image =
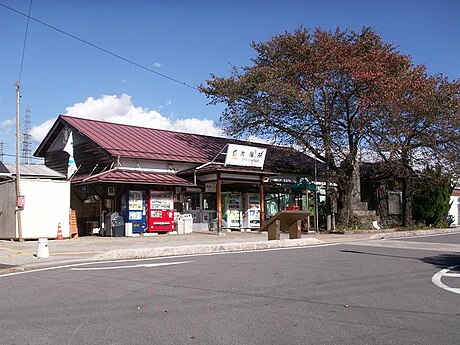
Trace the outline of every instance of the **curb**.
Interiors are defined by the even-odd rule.
[[[25,271],[25,267],[17,265],[12,265],[0,264],[0,275],[5,274],[21,271]]]
[[[418,236],[430,235],[445,234],[456,234],[460,233],[460,228],[445,228],[443,229],[434,229],[424,230],[402,231],[398,231],[381,233],[373,235],[369,237],[370,240],[377,239],[396,238],[400,238]]]
[[[102,261],[128,259],[139,259],[161,257],[177,256],[201,254],[209,254],[214,253],[250,251],[257,250],[283,248],[300,247],[323,244],[323,241],[316,239],[292,239],[288,240],[279,240],[259,242],[227,243],[221,244],[199,245],[151,248],[149,248],[111,250],[105,253],[92,257],[92,261]]]
[[[115,249],[104,252],[83,258],[61,259],[15,265],[7,265],[11,267],[0,267],[0,274],[45,267],[50,267],[61,264],[110,261],[111,260],[140,259],[206,254],[226,253],[284,248],[304,247],[323,244],[349,242],[367,240],[371,240],[412,237],[441,234],[460,234],[460,227],[456,228],[434,229],[423,230],[383,232],[375,233],[366,233],[367,236],[352,240],[348,239],[344,241],[329,241],[326,239],[321,240],[316,238],[286,239],[281,240],[269,241],[236,242],[215,244],[202,244],[143,248]]]

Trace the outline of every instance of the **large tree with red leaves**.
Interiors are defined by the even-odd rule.
[[[403,225],[408,226],[412,224],[412,198],[414,190],[414,182],[422,174],[425,167],[434,166],[441,168],[445,174],[454,174],[460,167],[460,80],[452,82],[440,75],[429,76],[424,66],[416,66],[405,71],[390,83],[380,85],[379,96],[372,100],[368,99],[367,108],[374,118],[367,130],[367,140],[371,145],[372,151],[378,154],[380,159],[386,162],[386,168],[391,170],[393,176],[400,181],[403,195]]]
[[[358,32],[337,30],[331,33],[320,29],[310,31],[301,27],[294,32],[278,35],[265,42],[251,44],[256,53],[250,66],[241,68],[233,67],[230,77],[218,77],[214,75],[199,89],[211,99],[211,104],[224,103],[226,107],[220,119],[222,127],[232,136],[256,135],[272,139],[284,144],[300,145],[326,163],[327,180],[336,182],[339,190],[339,208],[338,225],[347,225],[351,211],[351,197],[358,152],[375,120],[376,108],[371,101],[385,94],[383,86],[398,85],[399,78],[411,68],[410,58],[397,52],[393,45],[384,43],[379,35],[369,28],[364,28]]]

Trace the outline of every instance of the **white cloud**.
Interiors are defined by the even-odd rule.
[[[168,106],[172,104],[172,102],[173,101],[169,100],[163,105],[161,105],[157,107],[160,111],[161,110]]]
[[[7,119],[0,122],[0,128],[4,128],[13,126],[16,123],[14,118],[10,119]]]
[[[42,123],[36,126],[33,126],[30,131],[31,138],[33,142],[40,143],[46,135],[51,128],[54,123],[56,119],[54,117],[53,119],[49,119]]]
[[[251,134],[246,140],[253,143],[271,144],[274,144],[274,141],[272,139],[268,139],[259,137],[252,135]]]
[[[156,68],[159,68],[163,67],[163,64],[159,63],[160,62],[156,62],[152,65]]]
[[[177,120],[173,123],[172,130],[180,132],[186,132],[214,136],[223,136],[223,132],[219,129],[214,126],[214,122],[211,120],[191,118],[192,119],[187,119]]]
[[[200,134],[218,136],[223,136],[222,131],[216,128],[212,120],[191,118],[192,119],[179,119],[174,121],[158,112],[147,108],[137,107],[132,104],[131,96],[123,93],[121,96],[113,95],[104,95],[97,99],[90,97],[85,101],[66,108],[66,115],[77,117],[138,126],[152,128],[163,129]],[[50,119],[34,127],[30,130],[33,141],[37,142],[41,142],[54,123],[55,119]],[[171,105],[171,100],[166,103]]]

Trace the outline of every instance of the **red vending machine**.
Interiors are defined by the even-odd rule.
[[[174,230],[174,206],[173,191],[157,191],[149,190],[148,215],[148,232],[169,232]]]

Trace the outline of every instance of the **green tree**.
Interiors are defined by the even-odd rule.
[[[393,45],[384,43],[379,35],[369,28],[363,28],[360,32],[338,30],[329,32],[318,29],[311,31],[301,27],[294,32],[278,35],[266,42],[251,44],[256,53],[251,66],[241,68],[233,67],[230,77],[218,77],[214,75],[199,89],[211,99],[211,104],[224,103],[226,108],[221,116],[220,123],[227,133],[234,136],[256,135],[273,139],[280,143],[301,146],[326,163],[326,177],[328,182],[333,179],[339,188],[338,210],[338,225],[347,225],[351,211],[351,198],[357,161],[358,150],[374,114],[368,110],[369,101],[376,98],[381,85],[392,84],[395,78],[410,66],[410,59],[398,53]]]
[[[450,178],[441,172],[441,169],[427,169],[421,178],[416,179],[413,203],[413,217],[416,222],[431,226],[445,226],[450,206],[450,198],[453,188]]]

